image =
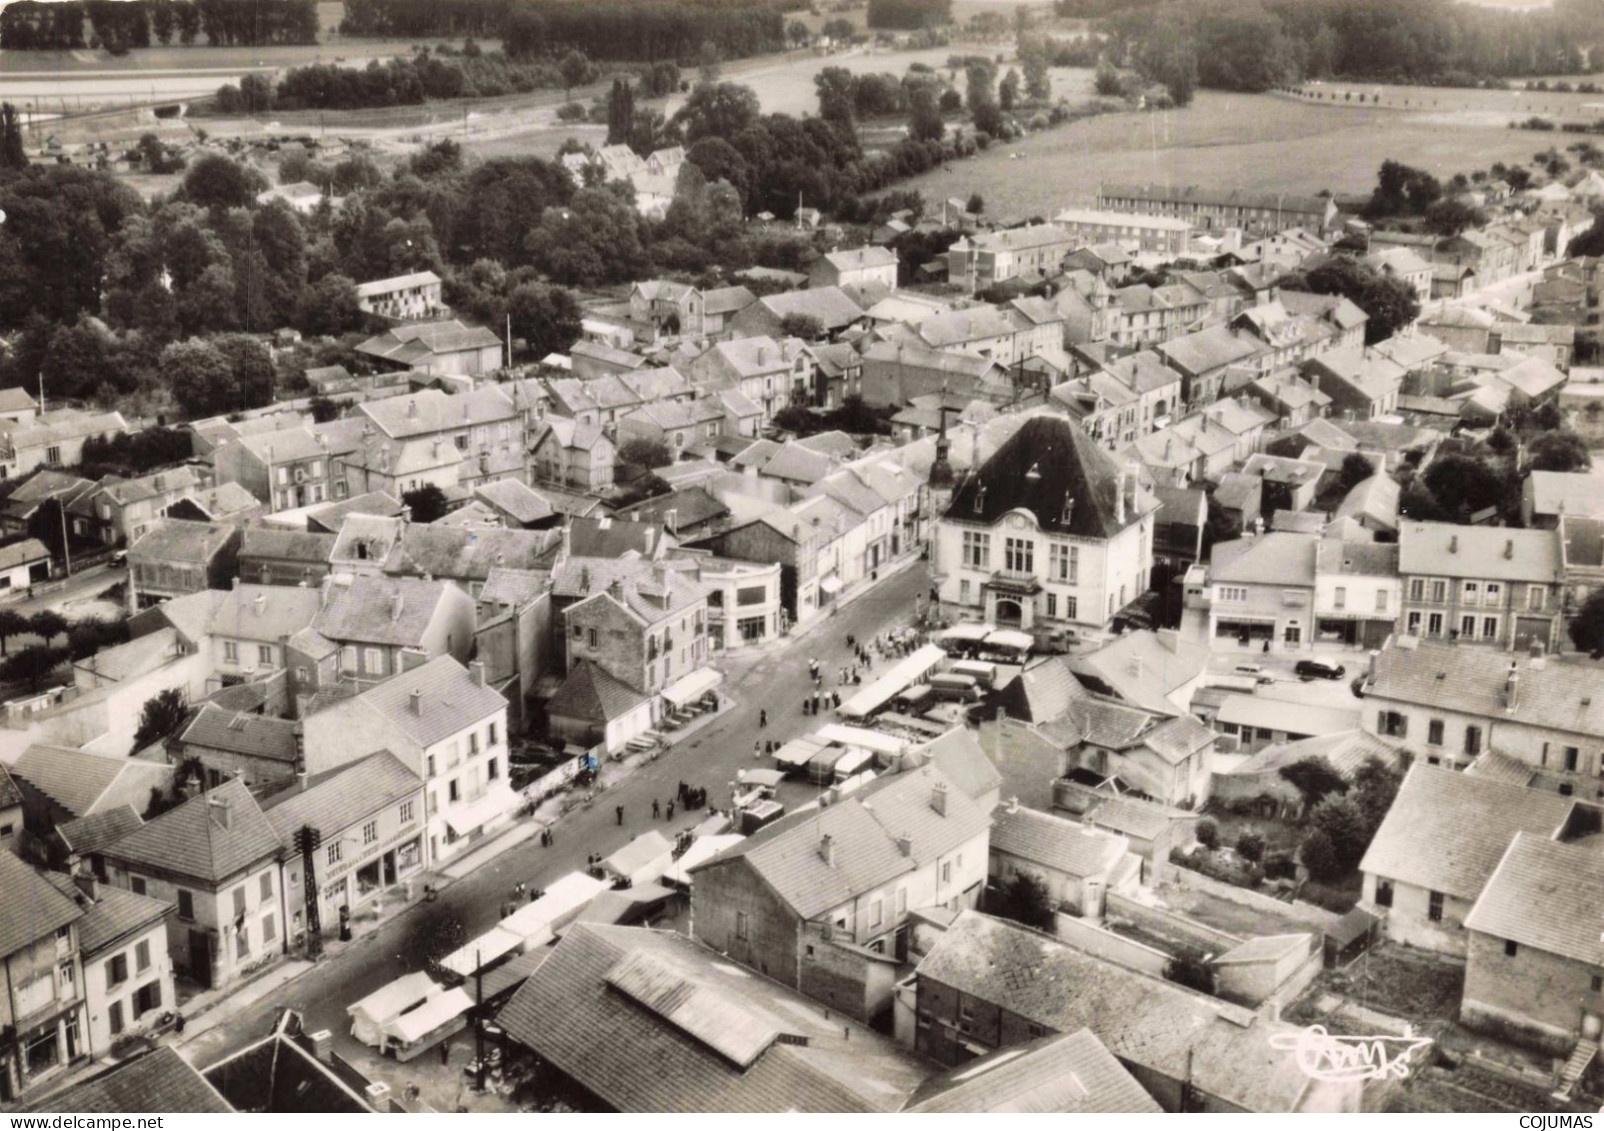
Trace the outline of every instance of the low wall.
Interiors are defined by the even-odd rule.
[[[1059,939],[1093,955],[1130,969],[1162,978],[1170,956],[1150,946],[1119,935],[1105,927],[1060,912],[1056,917],[1056,934]]]
[[[1198,872],[1164,861],[1154,861],[1154,885],[1169,884],[1187,890],[1198,892],[1259,911],[1306,924],[1310,929],[1323,935],[1341,917],[1316,905],[1302,901],[1285,902],[1255,891],[1214,880]]]
[[[1241,944],[1246,940],[1173,912],[1141,903],[1127,896],[1109,891],[1105,897],[1105,914],[1107,918],[1126,921],[1148,934],[1174,941],[1178,946],[1206,953],[1220,954]]]

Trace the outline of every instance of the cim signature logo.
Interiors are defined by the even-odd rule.
[[[1316,1024],[1294,1033],[1276,1035],[1269,1040],[1272,1048],[1292,1052],[1301,1070],[1311,1079],[1334,1082],[1350,1082],[1371,1080],[1404,1079],[1409,1075],[1409,1056],[1432,1044],[1431,1038],[1421,1037],[1357,1036],[1331,1034],[1323,1026]]]

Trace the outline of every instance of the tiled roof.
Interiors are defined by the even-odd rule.
[[[575,517],[568,523],[569,543],[568,554],[573,557],[621,558],[632,554],[647,558],[653,557],[659,549],[664,531],[659,524],[647,521],[636,521],[620,517],[585,518]]]
[[[356,351],[403,364],[410,365],[434,355],[471,349],[475,350],[501,346],[500,337],[483,327],[470,327],[454,319],[436,322],[396,326],[355,346]]]
[[[332,534],[267,527],[247,527],[243,532],[240,553],[241,560],[266,560],[299,562],[306,564],[327,565],[337,537]]]
[[[156,561],[177,561],[196,564],[209,564],[213,556],[225,546],[233,535],[235,529],[227,524],[194,522],[165,518],[160,520],[130,546],[128,552],[130,556]]]
[[[756,296],[746,287],[737,285],[709,290],[704,293],[704,311],[708,314],[728,314],[738,312],[756,301]]]
[[[1604,944],[1597,926],[1580,909],[1604,907],[1604,855],[1597,847],[1561,843],[1527,832],[1517,832],[1465,921],[1466,928],[1580,962],[1592,968],[1604,967]]]
[[[122,1061],[105,1073],[31,1104],[26,1110],[38,1113],[97,1114],[126,1116],[136,1113],[154,1115],[169,1112],[202,1113],[229,1113],[235,1110],[203,1077],[170,1046],[160,1045],[148,1054]]]
[[[792,314],[806,315],[819,319],[826,331],[833,331],[849,325],[863,317],[863,309],[838,286],[827,286],[778,293],[759,298],[758,302],[777,320]]]
[[[149,822],[108,849],[105,855],[120,862],[169,871],[217,884],[278,855],[281,846],[270,824],[242,780],[233,779],[214,789],[194,797]]]
[[[866,246],[859,248],[843,250],[826,253],[823,258],[839,271],[847,271],[897,265],[899,261],[897,254],[888,248],[873,246]]]
[[[918,968],[917,975],[984,1001],[1056,1032],[1076,1032],[1088,1027],[1122,1063],[1176,1080],[1187,1079],[1199,1090],[1249,1112],[1289,1112],[1310,1083],[1294,1062],[1269,1044],[1271,1034],[1294,1031],[1212,997],[1101,960],[1036,931],[967,910],[941,935]]]
[[[243,437],[236,442],[249,451],[263,464],[278,465],[286,462],[315,459],[325,456],[328,452],[311,429],[303,425],[266,433],[259,433]]]
[[[553,517],[556,512],[550,503],[518,479],[503,479],[474,487],[474,495],[517,522],[526,524],[544,520]]]
[[[478,425],[513,419],[516,413],[506,392],[496,385],[487,385],[463,394],[449,395],[435,388],[364,403],[357,411],[371,419],[378,430],[392,439],[398,439],[458,431]]]
[[[0,765],[0,810],[10,809],[22,805],[22,798],[21,793],[11,775],[4,765]]]
[[[146,805],[151,787],[164,785],[171,780],[174,768],[166,764],[100,754],[68,747],[37,743],[27,747],[11,768],[13,774],[44,794],[76,817],[81,817],[108,807],[126,804]]]
[[[624,716],[644,702],[646,697],[614,677],[604,669],[583,657],[574,666],[558,690],[549,701],[546,708],[548,715],[605,723]]]
[[[9,495],[6,502],[20,502],[35,503],[64,494],[75,495],[93,487],[93,482],[70,473],[44,467],[27,479]]]
[[[990,843],[992,853],[1004,853],[1076,877],[1097,876],[1109,870],[1129,849],[1125,838],[1061,817],[1016,805],[998,809],[994,815]]]
[[[1559,472],[1534,470],[1529,473],[1528,485],[1532,495],[1534,512],[1543,515],[1555,515],[1562,514],[1592,517],[1604,517],[1604,494],[1593,475],[1583,472]]]
[[[196,508],[209,520],[218,520],[259,510],[262,504],[240,484],[233,482],[226,483],[186,493],[183,499],[173,503],[175,507],[182,503]]]
[[[309,523],[325,530],[337,532],[341,529],[345,518],[353,513],[385,517],[395,517],[400,515],[403,505],[398,499],[383,491],[373,491],[305,512]]]
[[[192,721],[180,734],[180,740],[185,744],[275,761],[287,766],[294,766],[297,761],[296,733],[299,725],[293,720],[230,711],[209,703],[202,705]]]
[[[39,447],[45,447],[65,441],[96,435],[115,435],[129,431],[126,422],[119,412],[89,413],[74,409],[62,409],[39,414],[32,425],[20,426],[5,422],[0,430],[9,433],[13,447],[18,450]]]
[[[451,656],[442,656],[369,689],[358,698],[409,735],[422,747],[494,717],[507,709],[507,700],[491,687],[476,684],[465,668]],[[416,714],[411,710],[410,699],[414,692],[420,693],[420,708]]]
[[[1360,729],[1352,729],[1264,747],[1238,764],[1229,772],[1242,775],[1272,773],[1306,758],[1324,758],[1343,778],[1351,780],[1355,772],[1372,756],[1393,767],[1398,761],[1398,753],[1383,740]]]
[[[1528,654],[1502,652],[1426,640],[1395,642],[1377,654],[1367,694],[1543,728],[1590,735],[1604,734],[1604,668],[1579,656],[1532,659]],[[1512,674],[1518,678],[1512,703],[1506,685]]]
[[[1445,523],[1405,521],[1399,526],[1400,572],[1405,575],[1425,575],[1507,581],[1554,582],[1560,577],[1559,540],[1555,531],[1472,526]]]
[[[1103,539],[1112,537],[1157,506],[1149,492],[1138,490],[1138,507],[1125,507],[1122,521],[1118,499],[1121,483],[1120,468],[1083,431],[1064,419],[1041,415],[1027,420],[955,493],[946,519],[991,524],[1018,506],[1032,512],[1043,532]]]
[[[1396,528],[1401,487],[1390,475],[1378,474],[1361,481],[1350,490],[1336,510],[1335,517],[1353,517],[1359,519],[1369,519],[1387,528]]]
[[[86,959],[96,956],[106,947],[142,927],[149,927],[163,920],[174,907],[171,903],[103,884],[98,886],[93,902],[85,908],[85,916],[79,923],[79,946]],[[69,898],[77,896],[77,889],[70,877],[62,875],[58,879]]]
[[[790,989],[742,969],[697,941],[670,932],[584,923],[575,925],[502,1010],[496,1019],[508,1034],[615,1110],[625,1112],[813,1112],[897,1111],[929,1071],[924,1062],[878,1033],[822,1010]]]
[[[934,766],[927,766],[878,780],[865,789],[820,811],[795,813],[763,829],[700,868],[703,882],[719,882],[708,870],[727,866],[742,858],[798,916],[809,920],[951,851],[984,831],[988,816]],[[938,788],[945,790],[946,815],[937,813],[932,797]],[[835,862],[826,861],[822,847],[823,837],[830,836]],[[906,855],[899,849],[898,836],[912,837],[912,850]]]
[[[477,599],[482,604],[503,604],[520,608],[550,589],[550,574],[546,571],[531,571],[496,568],[491,571]]]
[[[210,627],[213,636],[271,643],[277,643],[281,637],[290,636],[313,624],[319,612],[321,594],[318,589],[298,586],[239,584],[228,591],[213,613]]]
[[[1028,722],[1044,723],[1063,717],[1068,713],[1072,704],[1090,695],[1071,671],[1069,657],[1049,656],[1025,667],[1014,681],[1005,688],[1001,697],[1011,715]]]
[[[1098,827],[1141,839],[1151,840],[1161,835],[1173,822],[1190,818],[1192,814],[1133,797],[1109,797],[1084,814],[1085,821]]]
[[[692,486],[651,498],[620,511],[618,516],[636,521],[669,525],[671,511],[673,525],[680,528],[691,528],[728,515],[730,508],[702,486]]]
[[[547,568],[560,547],[561,535],[559,531],[479,530],[433,526],[408,525],[386,561],[385,572],[392,575],[425,576],[461,581],[484,580],[491,569],[500,566],[521,569]]]
[[[1235,333],[1224,325],[1211,327],[1164,342],[1157,348],[1169,364],[1194,375],[1210,373],[1230,365],[1246,361],[1263,353],[1267,347],[1245,334]]]
[[[379,811],[393,806],[419,793],[422,781],[387,750],[381,750],[323,776],[321,780],[303,789],[286,789],[266,799],[264,809],[267,820],[286,848],[293,847],[296,830],[308,825],[321,831],[329,840]]]
[[[62,893],[37,870],[9,852],[0,852],[0,891],[5,891],[5,913],[0,916],[0,958],[12,955],[41,939],[48,938],[58,929],[82,918],[84,911],[74,899]]]
[[[93,814],[60,824],[55,828],[55,834],[69,853],[82,856],[97,852],[138,828],[143,822],[138,812],[131,804],[122,804],[102,810]]]
[[[173,628],[159,628],[154,631],[102,650],[76,664],[79,669],[93,673],[105,681],[119,681],[155,670],[180,655],[182,651],[178,631]],[[210,630],[210,617],[199,629],[202,636]]]
[[[1088,1028],[1071,1034],[1044,1037],[1026,1044],[1003,1048],[957,1066],[923,1083],[903,1111],[924,1113],[1158,1113],[1163,1110]]]
[[[964,726],[957,726],[917,750],[927,757],[945,777],[972,799],[977,801],[1000,786],[1002,777],[985,753],[981,746],[976,732]]]
[[[1476,900],[1516,833],[1524,831],[1545,838],[1553,837],[1565,824],[1576,803],[1571,798],[1488,780],[1416,761],[1410,769],[1392,805],[1360,864],[1361,872],[1465,900]]]
[[[328,601],[312,622],[312,627],[325,638],[336,643],[379,644],[406,647],[419,647],[442,602],[451,599],[451,583],[444,581],[427,581],[419,578],[358,575],[347,579],[328,579],[322,587]]]

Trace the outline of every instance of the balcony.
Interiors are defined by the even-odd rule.
[[[1021,571],[1001,570],[992,573],[985,584],[993,591],[1022,595],[1031,595],[1041,591],[1041,583],[1035,574]]]

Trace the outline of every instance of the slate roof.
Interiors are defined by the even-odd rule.
[[[180,741],[186,744],[268,760],[292,767],[297,763],[297,745],[295,737],[298,725],[295,721],[232,711],[208,703],[202,705],[192,720],[180,733]]]
[[[503,479],[474,487],[474,496],[519,523],[529,524],[553,517],[557,513],[549,502],[518,479]]]
[[[1465,921],[1466,928],[1577,961],[1593,968],[1604,967],[1604,944],[1596,925],[1579,909],[1604,907],[1604,854],[1596,847],[1560,843],[1529,832],[1517,832]]]
[[[946,519],[991,524],[1011,510],[1022,507],[1034,514],[1043,532],[1107,539],[1140,519],[1140,512],[1157,507],[1149,492],[1139,491],[1139,508],[1126,507],[1123,523],[1119,518],[1120,469],[1109,456],[1079,428],[1060,418],[1037,416],[1028,420],[955,492]],[[1068,523],[1065,519],[1066,503],[1071,502]]]
[[[952,850],[984,832],[988,815],[930,764],[881,780],[822,810],[795,812],[755,833],[707,863],[692,870],[701,883],[718,884],[715,871],[742,858],[796,915],[807,920],[826,913]],[[938,784],[946,789],[946,816],[937,813],[931,799]],[[823,836],[830,836],[834,851],[834,864],[826,862],[821,848]],[[912,851],[906,855],[898,848],[898,836],[912,837]]]
[[[486,385],[467,393],[451,395],[437,389],[429,389],[404,395],[366,402],[357,411],[368,417],[379,431],[392,439],[399,439],[453,432],[479,425],[513,419],[517,415],[507,394],[498,385]],[[493,344],[499,344],[492,334]]]
[[[384,517],[398,517],[404,505],[393,496],[383,491],[368,492],[306,511],[306,515],[309,527],[316,527],[336,533],[340,531],[346,517],[352,514],[362,514]]]
[[[387,750],[381,750],[323,776],[305,789],[285,789],[264,800],[263,809],[268,822],[286,848],[293,848],[296,831],[306,824],[321,831],[329,840],[375,813],[413,797],[421,788],[421,780]]]
[[[573,927],[497,1016],[507,1033],[619,1112],[897,1111],[929,1071],[924,1062],[878,1033],[822,1010],[790,989],[742,969],[699,942],[674,933],[580,922]]]
[[[1314,583],[1316,556],[1320,540],[1310,535],[1287,532],[1271,532],[1264,534],[1216,544],[1212,550],[1209,571],[1211,582],[1311,587]]]
[[[85,913],[76,900],[62,893],[37,870],[9,852],[0,852],[0,890],[6,893],[5,914],[0,916],[0,957],[10,956],[42,939],[48,938],[59,928],[80,920]]]
[[[1555,531],[1458,525],[1446,523],[1404,521],[1399,524],[1400,574],[1511,581],[1554,582],[1560,577],[1559,538]]]
[[[240,553],[240,559],[286,561],[326,566],[336,543],[336,535],[263,526],[265,527],[248,527],[243,531]]]
[[[1107,871],[1128,851],[1128,843],[1122,837],[1051,814],[1016,805],[999,808],[994,814],[990,842],[991,852],[1008,854],[1074,877],[1096,876]]]
[[[1576,804],[1571,798],[1481,778],[1417,761],[1410,769],[1360,865],[1360,871],[1468,901],[1478,898],[1516,833],[1523,831],[1550,839],[1563,828]]]
[[[450,655],[439,657],[370,689],[358,697],[366,706],[384,716],[421,746],[427,746],[488,719],[507,708],[507,700],[492,687],[475,684],[467,670]],[[408,701],[414,691],[421,692],[421,710],[414,715]]]
[[[574,666],[558,690],[547,703],[547,715],[605,723],[623,716],[640,705],[646,698],[588,659],[581,658]]]
[[[310,625],[322,636],[336,643],[350,642],[408,647],[419,647],[441,603],[449,598],[449,582],[424,580],[420,578],[357,575],[346,579],[328,579],[322,588],[328,600]]]
[[[111,806],[134,804],[142,807],[148,802],[150,789],[171,780],[173,768],[166,764],[100,754],[69,747],[37,743],[27,747],[11,768],[12,773],[78,818]]]
[[[281,847],[276,834],[242,780],[232,779],[212,790],[199,794],[142,826],[107,850],[106,855],[116,861],[181,874],[215,885],[278,855]],[[228,818],[226,828],[221,818],[219,802],[227,803]]]
[[[658,523],[615,517],[588,518],[574,517],[568,523],[568,552],[571,557],[621,558],[631,554],[646,558],[652,558],[661,547],[663,529]]]
[[[277,644],[281,637],[290,636],[313,624],[319,612],[321,594],[318,589],[298,586],[240,584],[227,591],[213,613],[210,627],[212,635],[222,638],[233,638]]]
[[[1103,961],[1036,931],[967,910],[942,934],[918,967],[917,976],[953,988],[1059,1033],[1090,1029],[1119,1061],[1178,1080],[1190,1079],[1195,1087],[1251,1112],[1290,1112],[1309,1083],[1293,1060],[1271,1046],[1269,1036],[1295,1030],[1254,1016],[1252,1012],[1168,982]]]
[[[1604,668],[1582,658],[1552,656],[1534,661],[1528,654],[1459,647],[1450,643],[1422,640],[1409,647],[1395,642],[1378,653],[1366,695],[1437,706],[1447,710],[1549,729],[1591,735],[1604,734]],[[1518,677],[1515,701],[1511,705],[1505,684],[1512,673]]]
[[[500,337],[484,327],[470,327],[454,319],[435,322],[396,326],[366,340],[355,347],[358,352],[410,366],[439,354],[501,346]]]
[[[1157,1113],[1163,1110],[1088,1028],[1069,1034],[1045,1037],[1022,1045],[1002,1048],[953,1068],[923,1083],[903,1111],[914,1113]]]
[[[819,319],[826,331],[832,332],[852,324],[864,316],[864,310],[838,286],[827,286],[778,293],[759,298],[757,302],[776,319],[782,320],[789,314],[807,315]]]
[[[484,580],[491,569],[500,566],[521,569],[547,568],[560,547],[561,535],[558,531],[494,530],[409,525],[403,531],[399,542],[390,553],[384,567],[386,573],[449,579],[457,581]]]
[[[702,486],[691,486],[645,500],[618,512],[620,517],[640,522],[649,522],[667,526],[672,511],[676,528],[693,528],[729,515],[729,507]]]

